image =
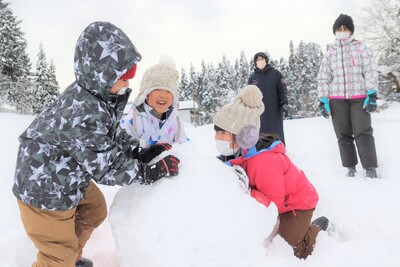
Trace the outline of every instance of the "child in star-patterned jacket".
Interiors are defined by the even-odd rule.
[[[94,229],[102,223],[107,215],[107,206],[103,195],[93,181],[106,185],[128,185],[135,182],[148,184],[166,176],[178,175],[178,159],[170,155],[151,165],[146,164],[169,147],[158,145],[142,150],[137,140],[131,137],[119,127],[119,122],[131,91],[128,87],[130,79],[134,77],[137,63],[141,60],[141,56],[126,34],[119,28],[108,22],[94,22],[87,27],[80,36],[75,48],[75,73],[76,79],[58,98],[51,106],[41,112],[19,138],[20,144],[16,166],[13,192],[17,199],[24,227],[28,235],[39,251],[34,266],[92,266],[93,262],[82,257],[82,250]]]
[[[141,146],[146,147],[158,143],[164,143],[168,144],[179,143],[183,143],[187,141],[187,137],[185,133],[183,124],[178,113],[178,103],[179,99],[178,88],[178,84],[179,76],[178,72],[174,67],[174,61],[170,58],[165,57],[160,59],[162,62],[151,67],[146,70],[143,76],[138,94],[130,111],[121,121],[121,127],[125,129],[129,134],[139,139]]]

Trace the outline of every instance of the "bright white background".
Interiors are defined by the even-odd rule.
[[[319,234],[313,255],[305,261],[295,259],[290,248],[278,235],[267,248],[263,247],[263,240],[271,231],[276,218],[276,209],[273,205],[268,209],[241,191],[237,183],[237,179],[230,169],[215,159],[214,134],[212,125],[186,129],[193,144],[175,145],[172,152],[181,159],[180,174],[172,179],[163,179],[151,186],[101,187],[110,208],[110,216],[93,234],[84,252],[85,256],[94,260],[96,267],[139,266],[186,267],[190,266],[209,267],[242,266],[373,267],[379,266],[392,267],[400,266],[400,230],[400,180],[399,169],[400,147],[399,135],[400,129],[400,104],[396,103],[388,109],[373,115],[373,124],[379,163],[379,179],[365,179],[359,164],[356,178],[347,178],[340,162],[336,141],[330,121],[320,117],[316,118],[285,121],[285,129],[288,154],[296,165],[302,168],[319,193],[320,200],[315,212],[315,217],[323,215],[327,216],[334,226]],[[1,219],[0,224],[0,267],[29,267],[35,257],[35,249],[25,233],[20,218],[16,200],[11,191],[18,145],[17,137],[29,124],[34,117],[4,113],[0,113],[0,123],[3,127],[0,136]]]

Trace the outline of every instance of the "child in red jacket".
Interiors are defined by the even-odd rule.
[[[292,247],[296,257],[304,259],[312,253],[318,231],[327,229],[329,221],[326,217],[320,217],[310,224],[313,213],[319,199],[318,193],[302,171],[294,165],[286,154],[285,147],[276,135],[266,134],[259,136],[260,116],[264,109],[261,91],[253,84],[242,89],[231,103],[221,108],[216,114],[214,118],[215,137],[218,151],[227,159],[226,163],[234,167],[247,192],[258,201],[268,207],[273,201],[278,209],[278,234],[284,238]]]

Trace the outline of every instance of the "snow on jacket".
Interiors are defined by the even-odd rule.
[[[127,131],[132,136],[140,140],[141,146],[144,147],[160,142],[161,143],[169,143],[169,144],[186,142],[187,138],[185,133],[183,124],[180,119],[177,109],[171,106],[165,114],[166,116],[165,120],[161,120],[153,115],[151,107],[144,103],[138,106],[132,105],[132,107],[128,113],[121,121],[121,127]]]
[[[365,98],[368,90],[378,90],[378,78],[376,68],[373,57],[372,52],[367,48],[363,42],[354,39],[351,37],[343,40],[338,40],[332,45],[330,47],[322,59],[318,76],[318,89],[319,97],[346,99]]]
[[[263,101],[265,109],[260,118],[261,122],[261,127],[260,131],[264,133],[274,133],[279,135],[282,141],[284,140],[283,121],[283,115],[282,111],[281,106],[288,103],[287,94],[287,90],[285,82],[281,72],[274,68],[270,65],[268,65],[262,70],[256,68],[254,72],[250,77],[247,83],[251,85],[256,85],[261,91],[263,95]]]
[[[118,28],[108,22],[95,22],[87,27],[78,40],[75,52],[75,69],[76,81],[66,89],[50,107],[41,112],[24,132],[19,137],[20,144],[17,161],[13,190],[14,195],[26,204],[47,210],[66,210],[75,207],[83,197],[90,180],[94,179],[97,183],[108,185],[122,185],[143,180],[139,170],[140,163],[136,160],[128,157],[138,145],[138,141],[132,138],[124,131],[119,128],[119,122],[131,91],[127,90],[124,95],[113,95],[109,93],[112,86],[123,73],[139,61],[141,57],[128,37]]]
[[[318,202],[319,197],[317,192],[313,185],[308,180],[303,171],[294,165],[285,153],[285,148],[281,141],[276,141],[269,147],[258,152],[255,147],[242,151],[244,155],[229,161],[229,165],[240,165],[246,172],[249,178],[249,183],[251,190],[251,196],[261,203],[268,207],[271,202],[275,203],[280,214],[290,211],[301,210],[307,210],[315,208]]]

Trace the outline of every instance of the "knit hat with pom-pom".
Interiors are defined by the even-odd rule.
[[[152,66],[146,70],[142,78],[138,94],[134,102],[136,106],[138,106],[144,103],[147,97],[153,90],[158,89],[162,89],[167,90],[173,94],[173,101],[172,106],[176,108],[179,100],[178,85],[179,87],[179,74],[175,67],[175,62],[171,57],[167,56],[162,56],[159,61],[160,63]]]
[[[214,118],[214,124],[225,131],[235,134],[240,147],[246,149],[254,146],[258,139],[258,134],[260,127],[260,116],[264,111],[264,105],[262,101],[262,94],[258,87],[254,85],[248,85],[241,90],[235,97],[232,102],[222,107],[216,114]]]

